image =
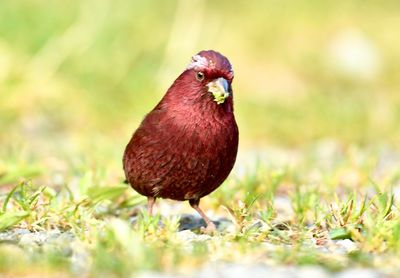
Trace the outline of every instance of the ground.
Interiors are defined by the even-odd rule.
[[[95,168],[79,173],[72,177],[54,176],[51,183],[40,177],[47,170],[32,168],[35,163],[4,168],[0,180],[2,192],[1,199],[3,212],[0,218],[0,234],[1,272],[16,275],[78,275],[128,276],[133,273],[147,277],[237,277],[244,273],[252,273],[259,278],[267,274],[279,277],[346,277],[353,274],[362,277],[395,277],[398,270],[400,230],[396,185],[399,177],[396,166],[400,164],[400,153],[385,147],[371,149],[354,147],[345,148],[336,142],[326,140],[302,150],[267,148],[256,153],[251,150],[240,154],[234,171],[227,181],[215,192],[202,200],[202,205],[218,226],[218,233],[212,236],[201,234],[200,227],[204,224],[186,203],[158,199],[156,216],[151,217],[145,213],[145,199],[125,185],[121,176]],[[28,177],[22,179],[16,170]]]

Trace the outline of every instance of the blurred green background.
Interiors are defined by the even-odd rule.
[[[82,156],[109,151],[116,164],[131,134],[143,117],[159,100],[173,81],[183,70],[193,54],[203,49],[217,49],[230,59],[235,71],[234,89],[236,114],[241,133],[241,148],[261,148],[265,146],[299,147],[324,139],[333,139],[343,144],[400,144],[400,53],[399,48],[400,4],[399,0],[293,1],[153,1],[91,0],[49,1],[0,1],[0,145],[3,158],[11,151],[22,150],[32,156],[50,159],[49,165],[57,165],[51,159],[62,154],[78,154]]]
[[[24,273],[44,277],[48,267],[52,267],[56,278],[67,268],[73,276],[127,277],[133,271],[146,269],[162,271],[178,268],[188,269],[218,260],[244,262],[282,262],[286,264],[318,264],[353,268],[357,265],[371,267],[393,265],[397,272],[400,231],[398,212],[400,141],[400,0],[292,0],[241,1],[181,0],[174,1],[82,0],[54,1],[32,0],[0,0],[0,235],[0,272],[19,276]],[[214,49],[229,57],[235,72],[234,84],[235,111],[240,131],[239,157],[233,175],[211,197],[202,199],[202,207],[213,220],[218,215],[232,216],[236,224],[234,233],[228,232],[223,240],[198,242],[191,251],[176,241],[177,218],[183,210],[194,213],[185,202],[179,209],[176,202],[158,201],[159,211],[170,216],[158,230],[158,218],[140,220],[137,225],[131,225],[131,216],[136,216],[145,200],[123,183],[122,153],[131,135],[145,115],[155,106],[175,79],[186,67],[192,55],[203,49]],[[336,260],[309,240],[327,237],[330,232],[344,231],[357,230],[358,237],[350,238],[360,247],[361,253],[345,253]],[[59,235],[73,235],[64,243],[28,245],[18,238],[12,243],[8,236],[18,233],[18,229],[27,232],[19,238],[46,235],[59,229]],[[265,242],[282,246],[282,251],[266,248]],[[256,223],[278,223],[270,229]],[[349,222],[341,223],[345,211]],[[65,253],[63,247],[70,245],[72,250]],[[335,220],[334,207],[340,217]],[[376,259],[373,254],[385,255]],[[361,223],[366,228],[359,232]],[[356,208],[363,199],[362,208]]]

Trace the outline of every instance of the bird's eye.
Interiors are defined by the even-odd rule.
[[[202,72],[197,72],[196,75],[197,80],[200,81],[204,80],[204,73]]]

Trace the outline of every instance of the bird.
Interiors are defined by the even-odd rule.
[[[216,231],[215,225],[207,216],[199,206],[200,199],[214,191],[223,183],[230,173],[235,163],[238,149],[239,137],[239,130],[234,116],[232,83],[234,76],[232,65],[226,57],[214,50],[202,50],[193,56],[188,66],[176,79],[156,106],[146,115],[126,146],[123,157],[123,167],[126,179],[134,190],[147,197],[147,212],[152,215],[154,205],[157,198],[170,199],[180,201],[189,201],[190,206],[198,212],[206,224],[205,232],[212,233]]]

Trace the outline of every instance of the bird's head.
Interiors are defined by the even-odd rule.
[[[214,101],[218,104],[224,103],[227,98],[232,95],[231,83],[233,79],[234,75],[232,67],[228,59],[218,52],[211,50],[202,51],[192,57],[191,61],[187,68],[187,72],[192,75],[193,83],[197,83],[196,87],[200,88],[203,93],[205,92],[212,96]]]
[[[211,50],[201,51],[192,57],[191,61],[184,72],[181,74],[170,89],[170,93],[181,100],[189,103],[196,102],[211,102],[218,106],[224,103],[232,104],[232,89],[231,85],[234,75],[232,67],[228,59],[218,52]]]

